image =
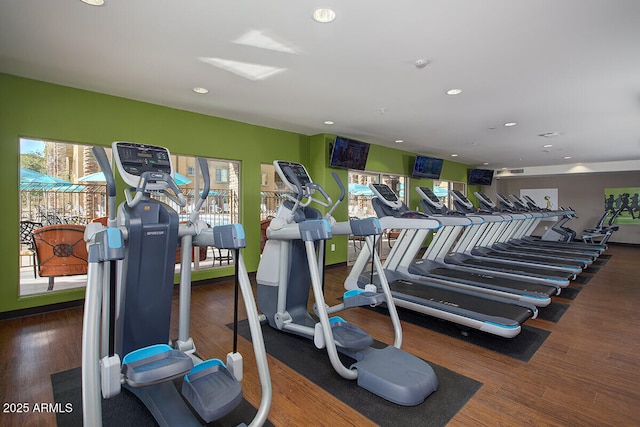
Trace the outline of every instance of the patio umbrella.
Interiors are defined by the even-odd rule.
[[[434,194],[438,197],[447,197],[448,195],[448,190],[437,186],[433,188],[433,190]]]
[[[367,196],[373,196],[373,193],[371,189],[366,185],[354,183],[349,183],[348,186],[348,191],[350,196],[360,196],[358,195]]]
[[[86,175],[78,179],[79,182],[106,182],[106,180],[103,172],[97,172],[92,174]],[[178,186],[188,184],[192,182],[192,180],[185,176],[179,173],[175,172],[174,175],[174,180]]]
[[[25,191],[43,191],[72,184],[71,182],[45,174],[26,168],[20,168],[20,190]]]

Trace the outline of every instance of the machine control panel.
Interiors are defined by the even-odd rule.
[[[135,187],[138,185],[141,175],[146,172],[158,172],[157,178],[162,179],[166,174],[172,176],[173,172],[171,157],[168,149],[162,147],[119,141],[113,143],[112,147],[115,160],[120,174],[125,182],[129,185]],[[155,188],[151,185],[147,185],[149,190],[160,190],[166,188],[166,183]]]

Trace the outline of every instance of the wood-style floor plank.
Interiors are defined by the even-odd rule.
[[[403,324],[403,348],[411,353],[481,382],[483,386],[450,422],[449,426],[619,426],[640,425],[640,287],[637,282],[640,272],[640,248],[614,245],[607,251],[613,256],[580,291],[574,300],[556,299],[570,306],[557,323],[537,319],[526,322],[532,326],[550,331],[550,335],[529,362],[524,362],[409,324]],[[49,375],[80,366],[82,309],[76,308],[0,322],[0,402],[5,403],[54,403]],[[274,358],[269,357],[274,396],[269,419],[276,426],[324,425],[329,426],[368,426],[374,424],[365,417]],[[226,325],[233,320],[233,286],[229,281],[193,288],[191,326],[199,355],[224,359],[231,349],[232,333]],[[360,308],[343,312],[341,316],[371,332],[375,339],[389,343],[393,342],[393,329],[387,316]],[[240,337],[239,348],[243,355],[245,368],[243,384],[245,398],[257,407],[261,395],[251,343]],[[0,426],[55,426],[55,414],[14,414],[2,412],[0,416]],[[343,292],[342,284],[349,271],[345,266],[326,270],[326,299],[332,304]],[[173,307],[172,336],[177,335],[177,298]],[[241,306],[240,319],[246,318]]]

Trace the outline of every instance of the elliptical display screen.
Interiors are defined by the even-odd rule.
[[[302,187],[303,187],[312,182],[311,178],[303,165],[298,163],[293,162],[281,161],[275,162],[277,167],[276,169],[281,178],[287,185],[292,191],[298,191],[295,185],[287,175],[286,170],[287,168],[291,170],[299,182]]]
[[[396,194],[392,191],[390,187],[384,184],[372,184],[380,195],[381,196],[386,200],[389,201],[394,202],[398,201]]]
[[[164,147],[140,144],[130,142],[116,141],[112,145],[115,162],[122,178],[130,186],[135,187],[139,184],[141,176],[146,172],[157,173],[159,177],[150,177],[147,186],[144,188],[148,191],[161,191],[167,188],[168,184],[162,174],[173,176],[171,157],[169,151]]]
[[[117,146],[117,154],[124,169],[127,173],[138,176],[145,172],[163,172],[171,175],[171,169],[170,156],[168,150],[162,147],[125,143],[119,143]]]

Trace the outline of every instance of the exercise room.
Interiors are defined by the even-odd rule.
[[[0,426],[435,426],[619,426],[636,424],[640,418],[639,288],[640,226],[640,52],[640,4],[633,1],[437,1],[320,3],[288,2],[116,2],[112,0],[0,1],[0,147],[5,208],[0,210],[4,281],[0,289]]]

